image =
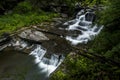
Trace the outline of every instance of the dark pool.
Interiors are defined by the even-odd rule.
[[[0,52],[0,80],[46,80],[48,79],[46,75],[46,73],[41,72],[41,70],[38,66],[38,64],[35,64],[34,61],[34,57],[28,54],[25,54],[21,52],[16,51],[10,48],[5,49],[4,51]]]

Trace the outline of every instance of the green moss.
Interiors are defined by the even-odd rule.
[[[22,27],[29,26],[34,24],[38,24],[45,21],[51,21],[53,17],[57,17],[59,15],[55,13],[45,13],[45,12],[40,14],[35,12],[33,13],[32,11],[31,13],[21,14],[10,14],[2,16],[0,16],[0,34],[2,34],[4,32],[12,32]]]
[[[22,27],[24,27],[32,25],[38,24],[45,21],[51,21],[53,17],[55,17],[60,16],[56,13],[48,12],[41,11],[41,10],[36,8],[35,10],[35,8],[29,1],[25,0],[25,1],[18,3],[19,4],[15,7],[13,8],[15,9],[11,10],[11,13],[7,13],[7,11],[5,15],[0,15],[0,35],[5,32],[9,32],[10,33],[19,29]]]

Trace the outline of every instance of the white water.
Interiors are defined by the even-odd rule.
[[[56,68],[60,65],[64,58],[65,57],[61,57],[59,61],[59,56],[54,54],[50,56],[52,57],[50,59],[45,57],[46,49],[43,49],[39,44],[36,49],[35,49],[29,54],[32,55],[35,57],[35,63],[39,65],[37,66],[41,67],[39,68],[43,70],[40,72],[44,72],[47,73],[47,77],[48,76],[54,71],[55,71]]]
[[[63,24],[66,25],[70,25],[65,29],[69,31],[70,30],[74,30],[72,31],[76,30],[80,31],[80,35],[79,33],[77,37],[67,36],[66,35],[66,40],[68,40],[74,45],[76,45],[80,43],[86,43],[90,40],[94,39],[95,35],[99,34],[99,33],[103,27],[104,26],[98,27],[97,26],[97,25],[92,26],[92,23],[93,17],[90,18],[90,21],[87,21],[85,17],[85,16],[87,13],[84,14],[84,11],[82,10],[77,14],[76,19],[69,21]],[[60,65],[64,58],[63,56],[60,57],[59,55],[55,55],[54,52],[52,56],[51,54],[51,58],[46,58],[45,55],[47,51],[47,50],[40,45],[36,45],[38,46],[32,51],[31,51],[30,55],[34,56],[35,58],[35,63],[38,64],[38,67],[43,70],[39,71],[45,73],[46,73],[47,77],[48,76],[53,72],[54,72],[59,65]],[[22,41],[17,41],[12,44],[12,45],[16,47],[19,47],[23,49],[24,48],[29,46],[26,45],[28,44]],[[37,32],[36,34],[38,34]]]
[[[72,31],[77,30],[81,32],[80,35],[79,33],[77,37],[67,36],[66,35],[66,40],[70,41],[72,45],[76,45],[80,43],[86,43],[90,40],[94,39],[94,37],[98,34],[100,34],[98,33],[102,30],[103,26],[97,27],[97,23],[96,25],[92,25],[92,23],[94,16],[92,16],[84,17],[88,14],[95,14],[92,12],[88,12],[84,13],[84,10],[80,10],[82,11],[78,12],[78,14],[77,14],[75,19],[72,20],[65,23],[63,24],[66,25],[70,25],[65,29],[69,31],[70,30],[74,30]],[[88,22],[86,19],[87,17],[89,20]],[[74,24],[69,24],[72,23]]]
[[[64,58],[63,56],[59,57],[60,56],[53,53],[50,58],[46,58],[45,55],[47,51],[47,50],[40,45],[38,45],[34,44],[30,45],[26,42],[22,40],[13,40],[11,43],[11,47],[12,45],[15,49],[20,50],[22,50],[27,49],[31,51],[29,55],[33,56],[35,58],[35,62],[34,60],[35,64],[37,64],[40,70],[40,73],[45,73],[47,77],[53,72],[54,72],[59,65],[60,65]],[[34,50],[31,50],[32,49]]]
[[[19,40],[11,42],[11,45],[9,46],[12,46],[20,50],[21,50],[27,47],[27,43],[21,40]]]
[[[35,63],[39,63],[45,54],[46,52],[46,50],[44,49],[39,45],[36,46],[38,47],[29,54],[32,55],[35,57]]]

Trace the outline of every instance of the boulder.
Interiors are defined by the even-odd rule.
[[[41,43],[42,41],[49,40],[48,37],[44,36],[46,35],[42,33],[42,32],[30,29],[26,29],[28,30],[25,30],[18,35],[19,37],[30,42],[35,43]]]
[[[11,38],[9,33],[4,33],[1,35],[0,42],[0,46],[1,46],[10,42]]]
[[[0,51],[1,51],[6,48],[11,40],[11,38],[9,33],[4,33],[1,35],[0,42]]]
[[[61,17],[64,18],[68,18],[68,14],[61,13]]]
[[[91,12],[87,12],[85,15],[85,20],[88,21],[92,22],[95,21],[95,17],[96,17],[95,13]]]

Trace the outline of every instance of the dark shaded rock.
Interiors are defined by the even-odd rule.
[[[62,23],[63,19],[64,18],[54,18],[52,19],[54,22],[54,24],[60,24]],[[53,27],[54,26],[56,25],[53,25]]]
[[[78,26],[77,29],[79,30],[86,31],[88,30],[83,27],[80,27]]]
[[[65,39],[58,37],[53,36],[53,38],[46,42],[42,43],[42,46],[46,48],[47,50],[47,55],[53,54],[54,53],[59,55],[64,54],[70,53],[69,52],[71,49],[71,47]],[[62,45],[61,46],[61,44],[62,44]]]
[[[95,19],[96,15],[92,12],[87,12],[85,16],[85,20],[88,21],[93,21],[91,22],[95,21]]]
[[[0,10],[0,15],[3,15],[5,12],[5,10],[1,9]]]
[[[80,11],[84,9],[84,8],[79,5],[76,5],[75,8],[75,15]]]
[[[4,33],[0,36],[5,37],[10,37],[10,34],[8,33]]]
[[[8,43],[9,41],[10,43],[11,38],[9,33],[3,33],[1,36],[0,42],[0,46]]]
[[[79,25],[82,26],[86,26],[88,25],[83,22],[79,22]]]
[[[66,27],[67,29],[68,25],[59,24],[55,26],[57,28],[61,30],[65,30]]]
[[[80,33],[81,35],[81,31],[77,30],[71,30],[66,33],[68,36],[77,37]]]
[[[94,9],[88,8],[90,9],[86,9],[87,12],[94,12]]]
[[[9,45],[5,44],[1,46],[0,47],[0,51],[2,51],[4,49]]]
[[[72,20],[67,22],[69,23],[67,24],[72,25],[74,24],[78,21],[76,20]]]
[[[0,40],[0,51],[1,51],[7,47],[9,42],[10,42],[12,38],[11,38],[9,33],[3,33]]]
[[[74,8],[75,8],[74,11],[74,19],[75,17],[78,13],[79,11],[84,10],[84,6],[83,8],[80,3],[77,3]]]
[[[66,14],[62,13],[61,16],[63,18],[67,18],[69,16]]]
[[[62,4],[61,7],[61,11],[59,12],[67,14],[69,13],[69,6],[65,4]]]

